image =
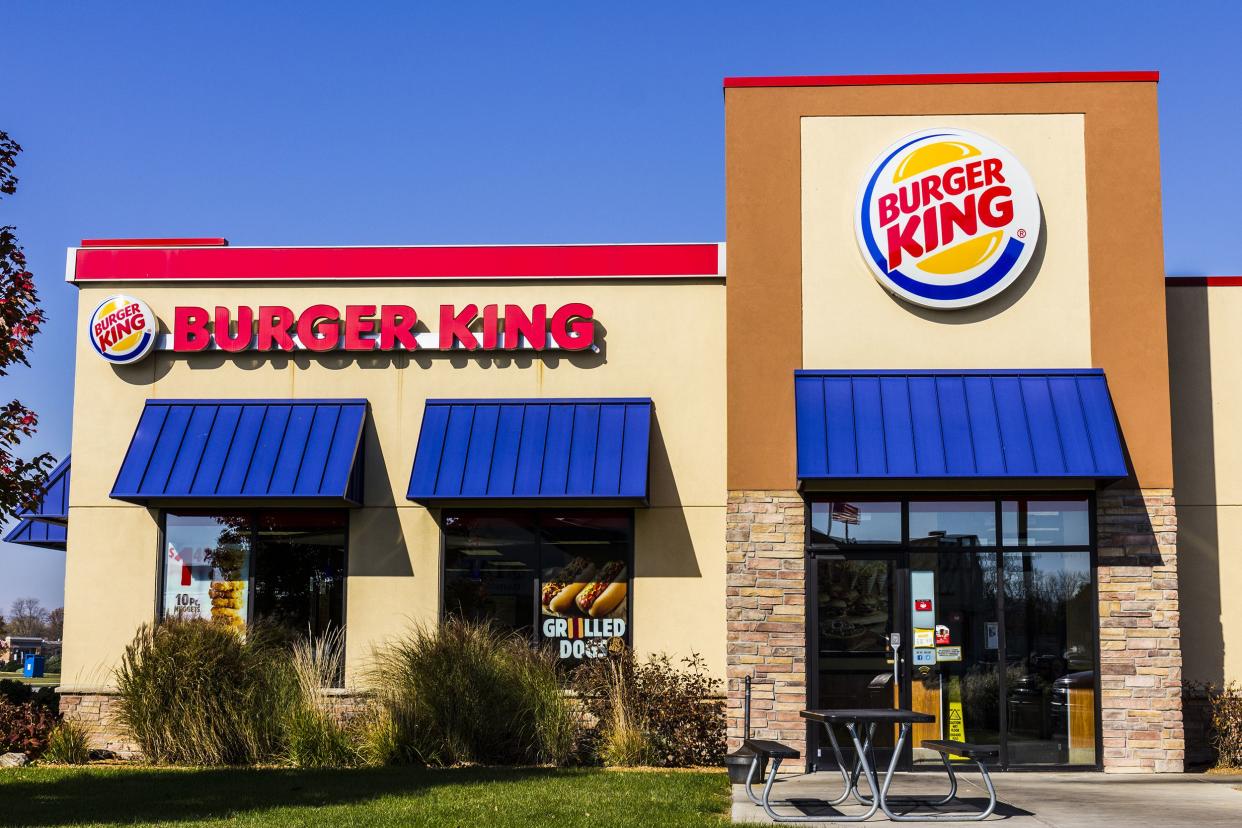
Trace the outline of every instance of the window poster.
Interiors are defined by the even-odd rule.
[[[627,627],[628,613],[628,574],[625,557],[608,554],[592,554],[584,551],[555,566],[543,569],[540,592],[541,600],[541,632],[543,640],[552,644],[561,659],[597,658],[607,655],[610,649],[622,646]]]
[[[221,517],[171,515],[167,517],[163,605],[164,616],[208,620],[240,630],[246,626],[250,559],[246,534]]]

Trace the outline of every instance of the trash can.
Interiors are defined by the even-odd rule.
[[[39,678],[44,676],[45,662],[44,656],[40,655],[26,655],[24,663],[23,676],[27,678]]]

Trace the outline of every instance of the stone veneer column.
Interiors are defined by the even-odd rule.
[[[726,521],[728,728],[730,750],[737,747],[743,737],[743,713],[744,677],[752,676],[752,734],[758,738],[778,739],[804,752],[806,727],[798,712],[806,707],[806,653],[804,501],[798,492],[790,490],[746,490],[729,492]]]
[[[1177,519],[1172,491],[1168,489],[1101,491],[1097,503],[1097,524],[1103,762],[1106,772],[1182,772],[1185,751],[1181,691],[1182,680],[1176,548]]]

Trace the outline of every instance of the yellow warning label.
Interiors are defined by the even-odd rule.
[[[949,698],[948,705],[948,736],[950,740],[966,742],[963,711],[961,700],[961,694],[960,679],[953,677],[949,682],[948,694]],[[962,757],[951,754],[950,759],[962,759]]]

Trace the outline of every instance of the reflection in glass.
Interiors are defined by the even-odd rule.
[[[1089,552],[1014,552],[1003,554],[1003,577],[1005,593],[1005,648],[1008,667],[1008,697],[1006,701],[1010,762],[1014,764],[1095,764],[1095,638],[1093,626],[1090,557]]]
[[[981,501],[912,501],[909,505],[909,533],[911,546],[946,546],[971,547],[996,545],[996,504],[994,500]]]
[[[901,504],[897,502],[871,502],[852,500],[846,501],[815,502],[811,504],[811,544],[896,544],[902,541],[901,522]]]
[[[503,514],[447,514],[443,520],[444,543],[443,600],[445,613],[473,621],[491,620],[504,628],[531,635],[534,629],[533,591],[538,570],[537,531],[531,515],[515,512]]]
[[[242,515],[168,514],[166,515],[162,612],[164,617],[210,620],[241,630],[247,624],[250,572],[250,532],[248,519]]]
[[[1005,500],[1001,504],[1003,546],[1020,546],[1020,505],[1018,501]]]
[[[1088,504],[1086,500],[1030,500],[1025,503],[1026,509],[1026,546],[1057,546],[1088,545],[1090,530]]]

